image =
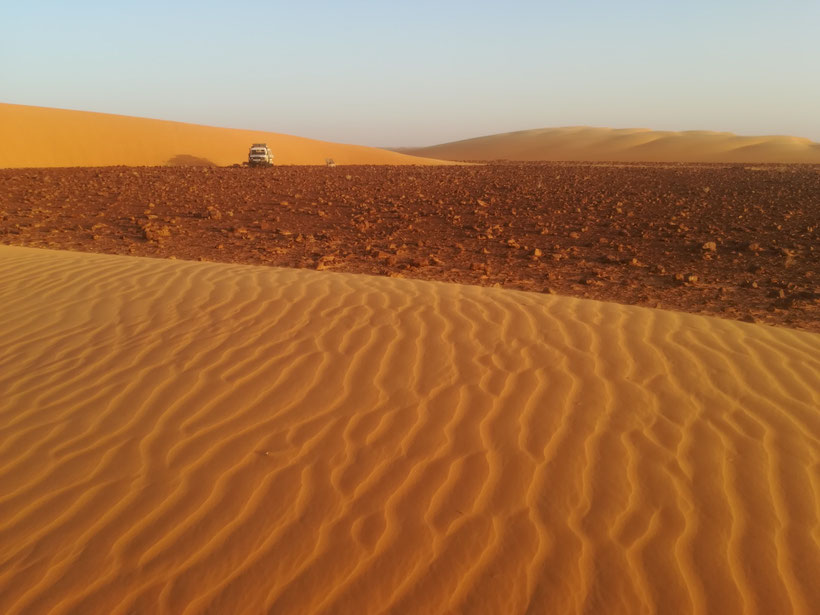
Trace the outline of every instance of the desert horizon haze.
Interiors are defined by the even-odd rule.
[[[820,80],[814,78],[820,53],[820,3],[813,0],[735,0],[662,3],[631,0],[615,3],[598,0],[563,3],[518,0],[502,3],[487,0],[398,3],[317,0],[308,4],[250,0],[234,11],[213,0],[145,1],[135,5],[86,0],[67,3],[33,0],[6,4],[0,23],[0,101],[11,103],[155,118],[206,125],[240,127],[330,141],[383,147],[420,146],[548,126],[647,127],[659,131],[708,130],[746,135],[793,135],[820,142]]]

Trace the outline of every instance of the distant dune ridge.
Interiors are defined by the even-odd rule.
[[[642,129],[620,129],[589,127],[546,128],[492,135],[421,148],[405,148],[397,150],[414,155],[452,160],[588,161],[641,162],[727,162],[750,163],[820,163],[820,145],[807,139],[787,136],[740,136],[726,132],[692,131],[677,132]]]
[[[214,127],[183,123],[107,114],[7,104],[0,103],[0,168],[128,165],[133,166],[178,165],[228,165],[246,161],[250,145],[255,142],[266,142],[272,148],[277,164],[325,164],[325,158],[333,158],[337,164],[447,164],[370,147],[332,143],[275,133]]]
[[[818,525],[820,434],[820,334],[550,295],[323,272],[48,251],[0,246],[0,601],[2,614],[79,613],[643,613],[809,613],[820,603]]]
[[[277,164],[324,164],[329,157],[339,164],[445,164],[449,161],[469,160],[675,162],[820,163],[820,145],[803,138],[784,136],[749,137],[720,132],[696,131],[679,132],[583,127],[546,128],[493,135],[427,147],[389,150],[363,146],[332,143],[276,133],[235,129],[117,115],[0,103],[0,168],[83,166],[228,165],[245,161],[250,143],[267,142],[274,151]]]

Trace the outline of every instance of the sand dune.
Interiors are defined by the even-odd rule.
[[[170,165],[228,165],[247,161],[248,147],[254,142],[267,142],[274,152],[277,164],[324,164],[326,158],[333,158],[337,164],[443,164],[439,161],[425,160],[389,151],[369,147],[331,143],[275,133],[212,127],[192,124],[106,114],[6,104],[0,104],[0,168],[128,165],[139,166]]]
[[[820,603],[818,529],[820,482],[820,335],[656,310],[514,291],[331,273],[0,247],[0,612],[5,613],[637,613],[808,613]]]
[[[676,132],[641,129],[619,129],[588,127],[565,127],[522,131],[487,136],[422,148],[406,148],[399,151],[415,155],[452,160],[590,161],[655,162],[697,162],[820,163],[820,145],[807,139],[787,136],[740,136],[725,132],[693,131]]]

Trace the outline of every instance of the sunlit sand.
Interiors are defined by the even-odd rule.
[[[820,335],[692,315],[549,295],[359,275],[2,247],[0,255],[0,613],[642,613],[810,613],[820,604],[818,526],[820,432]]]
[[[820,163],[820,145],[808,139],[788,136],[740,136],[726,132],[692,131],[675,132],[640,129],[621,129],[586,127],[566,127],[521,131],[487,136],[422,148],[408,148],[402,151],[416,155],[453,160],[487,160],[560,161],[685,162],[792,163]]]
[[[273,149],[276,164],[303,164],[324,165],[328,157],[338,164],[444,164],[375,148],[326,142],[275,133],[214,127],[183,123],[98,113],[6,104],[0,104],[0,168],[95,166],[125,165],[138,166],[167,165],[231,165],[247,161],[249,147],[255,142],[265,142]]]

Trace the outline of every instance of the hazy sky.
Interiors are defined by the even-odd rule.
[[[153,1],[28,0],[0,5],[0,102],[97,111],[280,132],[336,141],[389,146],[430,144],[513,130],[570,125],[723,130],[746,134],[790,134],[820,141],[820,0],[566,1],[349,1]]]

